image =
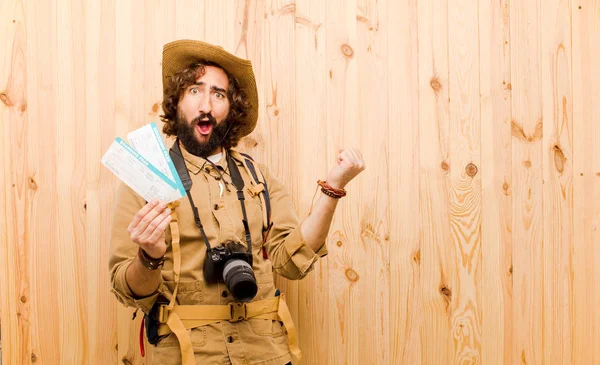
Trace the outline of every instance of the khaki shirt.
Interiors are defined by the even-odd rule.
[[[264,165],[253,163],[266,179],[271,201],[271,219],[273,226],[267,238],[267,242],[263,242],[263,207],[258,196],[254,196],[247,190],[256,184],[239,160],[244,159],[237,151],[231,151],[245,183],[245,205],[252,239],[253,265],[259,291],[253,301],[271,298],[275,295],[273,271],[289,279],[301,279],[311,271],[316,261],[328,253],[325,244],[315,253],[303,240],[298,219],[289,196],[280,182],[270,174]],[[197,364],[249,364],[274,365],[285,364],[291,361],[287,338],[280,322],[267,319],[252,319],[233,323],[226,321],[199,327],[189,330]],[[190,154],[180,146],[193,182],[191,195],[199,211],[200,218],[211,247],[230,240],[246,245],[240,202],[237,198],[237,190],[231,181],[225,152],[215,168],[205,160]],[[127,267],[136,257],[138,246],[131,241],[127,228],[133,217],[147,202],[125,185],[121,183],[116,196],[109,263],[112,290],[123,305],[136,307],[147,313],[160,295],[170,300],[174,289],[172,252],[169,245],[162,270],[162,283],[154,294],[143,298],[135,298],[126,281],[125,274]],[[206,252],[206,246],[196,225],[188,197],[183,197],[178,212],[181,252],[181,273],[177,299],[179,305],[222,305],[235,301],[224,284],[207,284],[203,276],[203,262]],[[172,333],[160,340],[153,352],[155,364],[177,364],[182,362],[177,337]],[[171,243],[170,228],[165,233],[167,245]],[[263,257],[263,245],[268,255],[268,260]],[[226,187],[221,191],[220,182],[224,182]]]

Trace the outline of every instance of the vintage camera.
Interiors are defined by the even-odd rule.
[[[205,279],[208,283],[225,283],[227,287],[237,301],[246,302],[254,298],[257,293],[258,289],[255,276],[252,267],[252,254],[248,252],[244,246],[238,243],[232,242],[228,242],[215,247],[207,251],[206,258],[204,262],[203,268]]]

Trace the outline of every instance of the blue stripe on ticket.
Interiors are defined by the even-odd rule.
[[[116,141],[136,158],[146,166],[154,173],[160,178],[168,184],[175,189],[178,189],[176,183],[166,176],[137,152],[128,144],[124,140],[117,136]],[[184,193],[185,195],[185,190]]]
[[[168,165],[175,182],[176,186],[175,188],[179,190],[182,196],[186,196],[186,193],[182,183],[170,156],[169,152],[166,147],[157,128],[156,123],[152,121],[151,127],[155,137],[157,140],[161,149],[161,151]]]

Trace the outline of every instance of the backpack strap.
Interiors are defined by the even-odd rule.
[[[252,157],[249,155],[244,153],[238,152],[240,155],[244,156],[244,164],[250,172],[255,183],[257,188],[255,188],[253,192],[256,194],[261,194],[262,199],[264,203],[266,212],[266,220],[264,229],[268,230],[271,224],[271,208],[270,199],[267,182],[264,176],[260,170],[258,170],[262,179],[262,182],[259,178]],[[264,187],[264,189],[261,188]]]

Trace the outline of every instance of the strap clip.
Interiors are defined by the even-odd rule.
[[[233,323],[236,322],[243,320],[248,320],[247,313],[246,303],[242,303],[230,302],[228,304],[230,311],[229,310],[230,316],[229,321]]]
[[[157,319],[160,324],[164,324],[167,323],[169,312],[168,305],[164,304],[163,304],[159,306],[158,311]]]

